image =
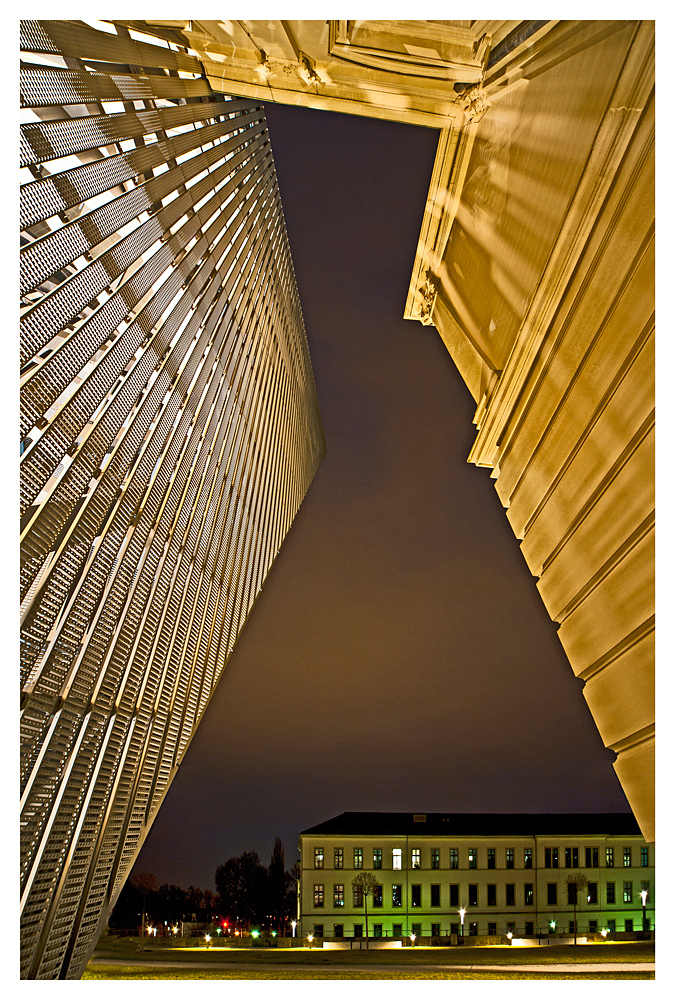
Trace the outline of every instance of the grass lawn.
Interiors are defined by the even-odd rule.
[[[402,949],[359,951],[325,951],[321,949],[272,949],[184,948],[170,948],[147,946],[140,952],[138,940],[107,938],[101,939],[95,953],[99,961],[107,958],[128,959],[130,963],[140,964],[145,960],[155,962],[235,962],[244,968],[249,964],[274,966],[277,971],[307,966],[339,969],[341,965],[360,964],[365,973],[369,965],[392,965],[392,972],[399,969],[411,970],[417,965],[451,966],[456,965],[538,964],[577,963],[654,962],[654,942],[635,942],[582,945],[554,945],[538,947],[516,947],[502,946],[475,948],[462,947],[444,948],[419,947]]]
[[[97,964],[88,968],[82,976],[83,980],[264,980],[272,979],[283,980],[317,979],[328,980],[416,980],[505,979],[513,980],[530,979],[615,979],[619,980],[654,979],[654,972],[565,974],[557,973],[549,975],[545,973],[511,973],[501,974],[489,973],[443,972],[425,973],[413,971],[395,970],[391,972],[377,973],[366,971],[348,974],[337,969],[328,970],[310,969],[282,970],[278,968],[270,968],[269,972],[248,970],[244,967],[236,972],[198,969],[154,969],[138,965],[127,966],[115,965],[106,966]]]

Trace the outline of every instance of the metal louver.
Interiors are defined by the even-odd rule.
[[[26,21],[22,23],[21,248],[21,738],[21,976],[40,979],[78,978],[132,865],[326,448],[263,110],[253,101],[212,93],[197,59],[167,33],[151,43],[119,23],[108,31],[70,21]]]

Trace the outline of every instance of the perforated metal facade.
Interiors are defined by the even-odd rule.
[[[196,57],[166,36],[144,41],[119,24],[114,35],[73,21],[22,22],[21,248],[21,402],[22,977],[77,978],[145,837],[325,450],[323,434],[263,109],[254,101],[213,94]]]

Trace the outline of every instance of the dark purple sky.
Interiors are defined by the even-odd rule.
[[[475,405],[434,328],[401,319],[438,137],[434,130],[269,104],[268,121],[324,424],[328,451],[135,866],[165,881],[213,889],[215,867],[250,848],[268,864],[275,834],[282,836],[288,866],[296,859],[298,832],[346,810],[421,811],[630,811],[581,693],[486,471],[467,464]]]

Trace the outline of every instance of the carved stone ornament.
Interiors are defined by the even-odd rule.
[[[437,291],[436,283],[431,271],[428,268],[425,273],[425,280],[418,290],[420,294],[421,298],[419,314],[419,320],[424,325],[433,325],[432,317]]]
[[[459,103],[464,112],[465,118],[465,123],[469,124],[478,122],[489,108],[491,104],[485,92],[480,85],[475,85],[462,93],[459,98]]]

